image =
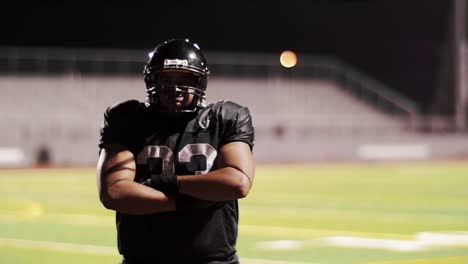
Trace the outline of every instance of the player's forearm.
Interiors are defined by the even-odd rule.
[[[174,211],[176,208],[174,199],[167,196],[163,193],[138,183],[126,180],[122,180],[110,186],[106,191],[101,194],[101,201],[106,208],[123,213],[132,214],[150,214],[170,211]]]
[[[183,176],[179,176],[177,177],[179,185],[179,192],[199,199],[211,201],[224,201],[237,199],[246,197],[251,187],[251,183],[247,175],[238,170],[231,167],[226,167],[221,169],[204,174]]]

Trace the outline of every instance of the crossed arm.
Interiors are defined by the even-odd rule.
[[[161,192],[141,184],[134,182],[136,167],[135,159],[132,153],[123,146],[116,144],[111,144],[101,150],[97,168],[97,185],[101,202],[105,207],[119,212],[131,214],[147,214],[172,211],[176,210],[176,197],[168,196]],[[224,201],[246,197],[252,185],[254,176],[254,164],[252,154],[248,145],[242,142],[232,142],[221,147],[217,158],[220,169],[204,174],[185,176],[176,176],[179,184],[179,193],[191,196],[199,199],[211,201]]]

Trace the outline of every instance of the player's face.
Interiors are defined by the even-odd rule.
[[[190,73],[185,72],[181,71],[168,71],[160,74],[158,78],[158,84],[162,87],[161,92],[159,98],[159,102],[160,106],[166,109],[173,109],[177,111],[183,110],[192,104],[194,98],[193,91],[191,88],[186,89],[183,87],[192,86],[195,81],[197,77]]]

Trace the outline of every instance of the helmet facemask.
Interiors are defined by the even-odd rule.
[[[147,105],[154,105],[159,111],[176,112],[194,112],[198,109],[206,106],[206,99],[205,95],[206,79],[203,75],[192,71],[178,69],[176,70],[171,69],[169,70],[165,70],[153,72],[149,70],[145,76],[145,83],[146,81],[148,95],[147,100]]]

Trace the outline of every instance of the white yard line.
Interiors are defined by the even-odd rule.
[[[111,256],[118,256],[119,254],[115,247],[103,246],[91,245],[46,241],[28,240],[16,239],[4,238],[0,238],[0,247],[12,247],[16,248],[37,249],[56,251],[72,253],[77,253],[98,255]],[[253,264],[317,264],[319,263],[304,262],[300,262],[277,260],[260,259],[252,258],[241,258],[242,263]]]
[[[252,225],[240,224],[239,228],[240,234],[244,233],[258,235],[271,236],[271,235],[284,237],[286,239],[290,238],[299,239],[309,239],[325,237],[332,236],[346,236],[367,237],[372,238],[378,236],[379,238],[402,239],[411,239],[414,237],[411,235],[406,235],[390,233],[380,233],[360,232],[340,230],[322,229],[315,229],[301,228],[280,226]]]
[[[241,256],[240,261],[240,263],[253,264],[320,264],[316,262],[304,262],[288,261],[274,260],[260,259],[242,258]]]
[[[290,240],[276,240],[278,241],[273,241],[261,242],[257,243],[257,247],[261,249],[282,250],[295,250],[299,249],[303,247],[303,243],[302,241]]]
[[[325,244],[344,247],[365,248],[381,249],[395,251],[418,251],[425,250],[429,248],[449,246],[455,247],[462,246],[468,246],[468,233],[464,232],[450,232],[446,233],[424,232],[416,233],[414,240],[389,239],[356,237],[348,236],[340,236],[328,237],[321,239]]]
[[[421,232],[416,235],[416,239],[429,245],[442,246],[455,246],[459,245],[464,246],[468,246],[468,232],[447,232],[443,233],[425,232]]]
[[[362,248],[382,249],[386,250],[395,251],[418,251],[426,249],[426,244],[420,241],[406,240],[384,239],[354,237],[338,236],[333,237],[329,237],[321,239],[323,243],[330,245],[343,247]]]
[[[294,250],[303,249],[311,245],[324,245],[340,247],[378,249],[394,251],[420,251],[432,248],[449,247],[468,247],[468,232],[420,232],[415,235],[413,239],[388,239],[371,237],[349,236],[328,236],[320,238],[305,240],[286,240],[266,241],[260,242],[256,244],[257,248],[264,250],[272,250],[276,251],[281,250]]]

